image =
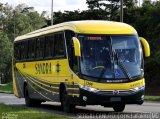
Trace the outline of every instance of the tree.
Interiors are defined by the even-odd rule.
[[[86,3],[88,4],[88,8],[93,11],[93,10],[97,9],[96,10],[104,11],[101,13],[105,12],[105,18],[107,18],[109,20],[119,21],[120,14],[119,16],[120,10],[120,0],[87,0]],[[124,5],[123,3],[124,9],[129,9],[136,6],[137,0],[124,0]]]
[[[8,34],[10,39],[12,39],[13,42],[14,36],[13,32],[14,30],[14,23],[15,21],[16,31],[15,29],[16,36],[22,35],[35,30],[42,28],[44,26],[46,26],[46,22],[44,17],[40,15],[37,11],[35,11],[33,7],[28,7],[28,6],[24,4],[19,4],[21,5],[16,6],[15,10],[13,9],[9,10],[11,11],[11,16],[6,16],[9,17],[6,21],[9,23],[6,23],[6,27],[4,27],[4,31]]]
[[[7,3],[5,4],[1,4],[0,2],[0,74],[4,74],[5,80],[5,82],[9,80],[11,80],[11,57],[13,49],[14,31],[14,23],[15,21],[15,26],[16,36],[22,35],[32,31],[35,30],[42,28],[42,27],[47,25],[44,16],[40,15],[37,11],[35,11],[33,7],[28,7],[27,5],[23,4],[21,4],[15,7],[15,9],[14,9],[9,5]]]
[[[2,31],[0,31],[0,50],[1,48],[0,53],[0,78],[3,74],[5,80],[2,81],[2,83],[4,83],[8,81],[9,79],[10,77],[11,79],[11,68],[10,70],[11,64],[11,60],[12,48],[12,44],[9,39],[8,40],[7,34],[6,34]]]
[[[109,20],[113,19],[113,15],[114,17],[117,16],[117,12],[119,7],[118,3],[120,2],[117,0],[87,0],[86,2],[88,5],[89,10],[93,11],[94,10],[98,10],[102,12],[103,14],[105,11],[105,18],[107,18]]]

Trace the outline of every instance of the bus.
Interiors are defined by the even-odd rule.
[[[72,112],[75,108],[75,106],[99,105],[112,108],[116,112],[122,112],[125,108],[125,104],[142,104],[144,100],[145,87],[144,70],[144,57],[150,57],[150,48],[148,42],[143,37],[139,37],[135,29],[130,25],[123,23],[110,21],[92,20],[83,20],[81,21],[76,21],[66,22],[51,26],[38,30],[34,31],[18,37],[14,41],[14,52],[12,64],[13,76],[13,90],[16,97],[25,98],[25,102],[27,106],[35,106],[47,101],[60,102],[63,110],[67,112]]]

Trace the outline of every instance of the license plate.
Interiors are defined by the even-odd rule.
[[[112,97],[111,96],[110,101],[115,102],[120,102],[121,100],[121,98],[119,97]]]

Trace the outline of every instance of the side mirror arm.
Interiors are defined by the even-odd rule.
[[[149,57],[150,55],[150,48],[149,44],[146,39],[145,39],[141,37],[138,38],[140,39],[142,46],[143,44],[144,49],[144,53],[145,57]]]
[[[80,43],[78,39],[75,37],[73,37],[72,40],[73,40],[73,44],[74,48],[75,56],[81,57]]]

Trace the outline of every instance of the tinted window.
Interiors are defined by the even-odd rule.
[[[36,44],[36,58],[39,59],[44,57],[44,37],[40,37],[42,38],[39,38],[35,41],[37,41]]]
[[[15,43],[14,46],[14,56],[16,60],[20,60],[21,55],[20,52],[21,51],[20,48],[21,45],[20,42],[19,43]]]
[[[64,34],[62,33],[55,33],[57,34],[46,35],[48,36],[43,36],[28,40],[27,38],[26,41],[19,42],[14,44],[14,55],[16,60],[24,60],[22,61],[29,60],[34,60],[36,58],[38,60],[52,58],[54,57],[59,58],[64,58],[66,56],[65,53],[65,49]]]
[[[15,43],[14,48],[14,56],[16,60],[25,60],[27,57],[28,41],[23,41],[21,42]]]
[[[64,43],[64,38],[63,34],[55,34],[54,37],[54,41],[55,53],[55,57],[64,57],[65,56]]]
[[[20,48],[21,52],[21,60],[25,60],[27,57],[28,43],[28,41],[22,41],[21,44],[21,50]]]
[[[45,57],[48,58],[49,58],[53,57],[54,47],[53,46],[54,40],[54,36],[52,35],[48,36],[46,36],[45,43]]]
[[[35,47],[36,43],[35,40],[29,40],[28,43],[28,59],[34,59],[35,57]]]

